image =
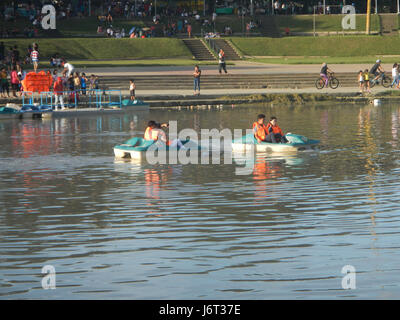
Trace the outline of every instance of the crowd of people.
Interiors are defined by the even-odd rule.
[[[46,70],[46,74],[51,74],[53,80],[51,88],[54,92],[56,100],[56,106],[59,102],[62,108],[65,108],[63,96],[66,95],[69,102],[79,101],[79,95],[93,94],[94,90],[100,90],[100,81],[98,76],[94,74],[88,76],[84,73],[77,72],[74,66],[64,58],[60,57],[57,53],[50,58],[50,64],[54,71]],[[27,48],[27,53],[25,57],[21,57],[20,53],[16,45],[5,49],[4,42],[0,42],[0,97],[5,98],[10,98],[10,90],[13,97],[23,96],[23,87],[21,82],[25,79],[27,73],[22,67],[27,64],[32,64],[35,73],[39,71],[39,65],[40,57],[38,44],[34,43]]]

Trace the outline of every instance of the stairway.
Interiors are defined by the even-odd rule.
[[[183,43],[187,46],[196,60],[201,60],[199,61],[206,60],[215,60],[215,58],[212,54],[208,48],[203,42],[202,40],[198,39],[182,39]]]
[[[216,53],[217,55],[220,49],[221,49],[224,51],[226,60],[228,61],[231,60],[240,60],[241,58],[239,55],[229,42],[223,39],[214,39],[212,40],[214,43],[214,47],[216,51]]]
[[[201,80],[201,89],[237,89],[290,88],[315,88],[315,82],[319,76],[319,73],[311,74],[307,73],[301,74],[230,74],[229,76],[213,75],[202,75]],[[193,75],[136,75],[135,82],[138,93],[142,90],[188,90],[193,88]],[[118,90],[126,88],[126,84],[132,76],[120,76],[116,77],[108,76],[100,77],[102,87]],[[354,76],[354,72],[349,73],[336,73],[335,76],[340,80],[340,87],[353,87],[356,92],[358,89],[357,77]]]
[[[275,17],[273,16],[266,16],[261,19],[260,20],[261,24],[258,25],[258,28],[261,34],[266,37],[278,38],[282,36],[275,22]]]
[[[396,35],[398,32],[398,19],[397,14],[379,14],[379,16],[381,24],[381,33],[383,36],[392,35]]]

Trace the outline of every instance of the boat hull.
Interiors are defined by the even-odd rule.
[[[232,150],[238,152],[246,152],[250,151],[259,152],[284,153],[296,153],[300,151],[316,150],[319,142],[318,140],[311,140],[306,138],[302,136],[296,135],[291,134],[286,136],[289,141],[288,143],[279,143],[261,142],[257,142],[257,141],[252,134],[250,134],[232,142]]]
[[[116,158],[120,158],[140,160],[146,160],[152,162],[156,162],[162,159],[169,159],[169,153],[172,152],[169,147],[162,143],[152,141],[144,140],[143,138],[135,137],[122,144],[114,146],[114,154]],[[194,141],[186,140],[182,141],[182,143],[185,147],[185,150],[194,150],[192,149],[200,150],[200,148]],[[175,152],[179,150],[175,148],[172,150]]]

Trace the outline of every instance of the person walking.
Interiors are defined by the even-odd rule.
[[[194,95],[200,95],[200,83],[201,71],[198,65],[196,65],[194,71],[193,76],[194,74]],[[198,89],[198,94],[197,92]]]
[[[8,78],[7,80],[8,75],[6,69],[7,68],[3,68],[0,73],[1,89],[3,99],[4,98],[10,98],[9,91],[9,87]],[[6,95],[7,93],[7,97]]]
[[[55,96],[55,100],[54,104],[55,106],[55,110],[58,110],[58,104],[60,101],[61,107],[62,111],[63,110],[65,109],[64,105],[63,94],[64,87],[63,89],[63,82],[62,78],[58,77],[53,86],[53,91]]]
[[[11,84],[13,97],[17,97],[16,92],[19,92],[19,86],[20,80],[18,76],[17,69],[15,68],[14,67],[11,73]]]
[[[392,68],[392,76],[393,80],[391,86],[392,88],[395,84],[397,89],[399,86],[399,65],[396,63],[395,62]]]
[[[220,75],[222,73],[222,69],[224,70],[225,74],[227,73],[226,66],[225,58],[225,54],[223,50],[221,49],[220,49],[218,57],[219,57],[219,71]]]

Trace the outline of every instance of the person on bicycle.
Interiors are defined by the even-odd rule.
[[[322,65],[321,72],[320,70],[320,75],[325,81],[325,87],[328,87],[328,79],[330,78],[327,76],[333,74],[333,71],[328,68],[327,63],[324,62]]]
[[[375,82],[384,72],[383,67],[381,65],[381,60],[378,59],[371,69],[370,68],[370,73],[374,75],[374,79],[371,81]]]

